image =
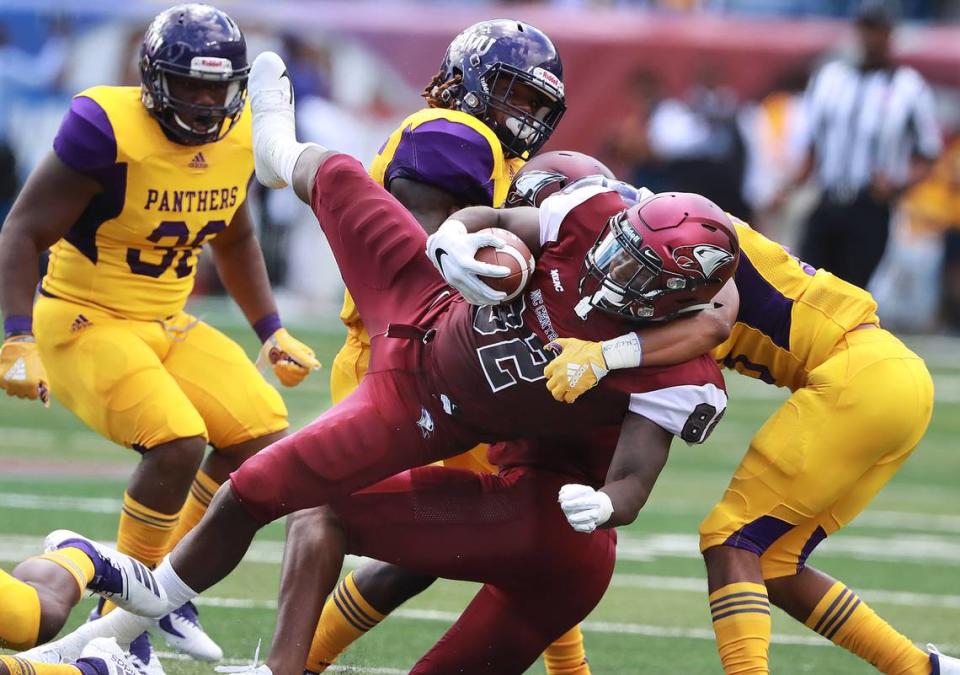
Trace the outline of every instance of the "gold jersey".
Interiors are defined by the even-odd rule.
[[[725,366],[766,382],[795,390],[806,385],[809,372],[824,362],[845,335],[860,324],[879,324],[876,302],[868,292],[844,281],[824,270],[816,270],[794,257],[781,245],[752,230],[747,224],[734,218],[741,246],[741,256],[735,279],[740,296],[740,307],[736,322],[728,339],[714,350],[714,357]]]
[[[140,102],[140,88],[100,86],[81,92],[74,99],[54,142],[54,150],[66,165],[97,180],[103,187],[64,238],[52,246],[48,271],[42,282],[42,293],[80,304],[94,306],[123,317],[141,320],[164,319],[181,311],[193,287],[198,255],[203,244],[227,228],[246,197],[247,187],[253,172],[251,114],[246,109],[228,135],[215,143],[187,146],[170,141]]]

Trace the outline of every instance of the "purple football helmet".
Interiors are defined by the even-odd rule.
[[[235,22],[225,13],[211,6],[202,4],[181,4],[165,10],[156,17],[148,28],[141,48],[140,65],[143,104],[172,140],[185,145],[198,145],[217,141],[224,137],[239,119],[244,107],[249,69],[244,36]],[[200,105],[174,97],[170,92],[170,76],[226,85],[226,95],[222,105]]]
[[[441,99],[451,107],[476,117],[489,126],[496,133],[508,156],[527,158],[535,154],[549,138],[565,111],[562,63],[555,47],[547,35],[533,26],[516,20],[497,19],[477,23],[460,33],[448,47],[441,68],[445,82],[459,75],[462,79],[459,85],[448,88],[442,92]],[[526,84],[542,96],[542,106],[531,113],[510,102],[516,84]],[[500,81],[505,81],[507,85],[495,94]],[[496,121],[502,115],[504,122]]]

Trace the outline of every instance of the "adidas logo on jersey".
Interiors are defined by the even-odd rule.
[[[71,332],[77,332],[92,325],[92,322],[88,319],[82,314],[78,314],[76,318],[72,323],[70,329]]]
[[[23,357],[19,357],[11,368],[7,372],[4,376],[4,380],[13,382],[24,381],[27,379],[27,374],[26,363]]]
[[[188,168],[203,169],[209,167],[204,157],[202,152],[198,152],[188,164]]]

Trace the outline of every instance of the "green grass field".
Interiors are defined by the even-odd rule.
[[[634,525],[621,530],[619,562],[610,590],[583,627],[594,674],[667,673],[720,673],[704,594],[705,582],[697,547],[697,524],[720,494],[752,434],[783,398],[782,393],[733,374],[727,377],[731,398],[728,413],[706,446],[689,448],[679,442],[649,504]],[[954,362],[957,345],[926,341],[915,346],[929,359],[937,381],[938,399],[931,429],[912,459],[855,524],[823,544],[811,561],[859,591],[862,597],[916,643],[935,642],[945,651],[960,652],[960,457],[955,444],[960,431],[960,362]],[[135,454],[111,444],[89,431],[56,402],[49,409],[4,397],[0,402],[0,565],[9,570],[20,560],[38,552],[44,533],[65,526],[106,541],[113,541],[125,475],[136,462]],[[283,527],[275,524],[262,532],[248,558],[233,575],[203,596],[201,610],[206,629],[221,643],[229,660],[250,659],[259,638],[267,645],[272,637]],[[340,669],[371,673],[404,673],[445,630],[476,589],[467,583],[440,582],[371,632],[342,658]],[[775,613],[771,672],[842,675],[874,671],[781,614]],[[306,423],[329,404],[327,373],[321,373],[299,388],[283,391],[294,428]],[[341,339],[341,333],[300,330],[295,334],[315,346],[323,362],[328,365]],[[164,664],[171,675],[213,672],[208,665],[177,660],[171,657]],[[254,355],[255,337],[240,325],[229,331]],[[85,600],[71,618],[80,623],[93,602]],[[543,673],[542,664],[529,672]]]

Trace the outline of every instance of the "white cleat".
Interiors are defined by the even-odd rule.
[[[113,638],[98,638],[93,640],[85,647],[76,663],[77,665],[84,664],[94,669],[97,675],[140,675],[126,655]],[[87,669],[83,669],[81,673],[86,673]]]
[[[960,659],[941,654],[934,645],[928,643],[927,648],[930,658],[933,675],[960,675]]]
[[[55,665],[73,661],[78,658],[82,650],[82,646],[78,644],[75,648],[61,644],[57,641],[43,644],[17,654],[16,657],[39,663]]]
[[[223,656],[223,651],[205,631],[199,621],[197,610],[192,602],[188,602],[159,620],[156,631],[171,647],[187,655],[196,660],[212,662],[221,660]]]
[[[119,607],[140,615],[155,618],[162,616],[169,611],[166,594],[147,567],[138,561],[109,547],[99,544],[70,530],[58,530],[48,534],[43,545],[47,552],[66,547],[75,547],[84,551],[94,564],[95,576],[86,586],[89,590],[111,601]]]
[[[285,65],[280,56],[270,51],[258,55],[251,68],[248,85],[253,116],[253,144],[255,171],[258,181],[266,187],[282,188],[288,185],[281,172],[285,157],[285,151],[289,145],[296,143],[294,103],[294,90]]]

